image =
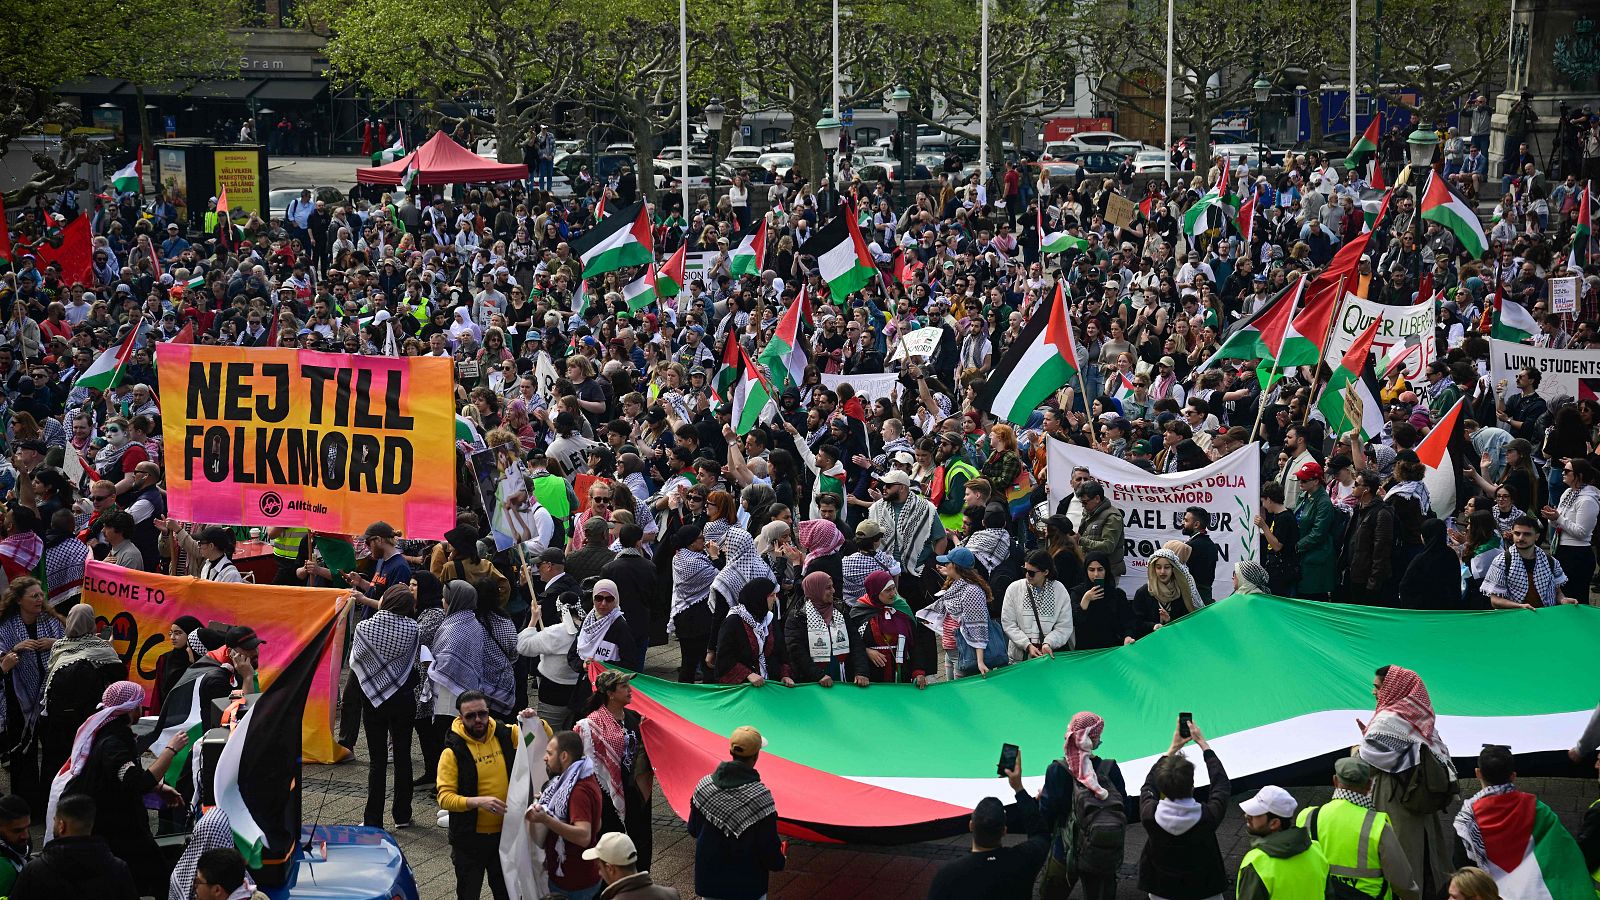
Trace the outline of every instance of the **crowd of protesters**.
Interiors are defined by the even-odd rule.
[[[636,274],[622,269],[587,280],[588,304],[573,311],[582,269],[571,243],[640,193],[628,174],[562,199],[520,182],[331,204],[305,196],[280,218],[212,208],[190,223],[165,202],[41,202],[7,224],[15,257],[0,279],[4,524],[0,647],[8,692],[1,712],[12,788],[35,812],[80,723],[123,673],[52,679],[58,663],[97,660],[92,615],[73,617],[85,559],[228,582],[245,579],[233,558],[248,529],[167,519],[155,347],[169,341],[451,358],[458,414],[471,434],[457,442],[458,523],[443,541],[417,540],[382,522],[346,537],[357,567],[341,572],[309,532],[285,527],[265,533],[277,583],[353,587],[359,594],[338,740],[371,758],[366,824],[411,824],[410,785],[435,781],[466,897],[499,878],[486,835],[500,830],[494,759],[535,715],[551,733],[551,841],[589,850],[622,832],[640,871],[649,869],[652,772],[625,676],[589,678],[591,661],[641,671],[651,647],[676,644],[679,680],[754,685],[915,683],[980,675],[1016,660],[1131,643],[1212,601],[1217,556],[1207,509],[1190,508],[1131,598],[1116,582],[1129,569],[1122,517],[1090,466],[1073,473],[1069,499],[1047,506],[1047,437],[1095,448],[1157,474],[1194,470],[1253,443],[1263,455],[1259,561],[1234,565],[1238,589],[1312,599],[1436,609],[1534,608],[1589,600],[1600,493],[1600,401],[1540,394],[1537,369],[1496,385],[1488,375],[1487,304],[1522,303],[1540,324],[1537,346],[1600,350],[1600,275],[1582,273],[1578,314],[1549,313],[1549,279],[1564,273],[1582,196],[1535,167],[1508,177],[1490,252],[1476,260],[1400,195],[1370,241],[1353,292],[1380,303],[1410,306],[1426,278],[1438,310],[1438,354],[1417,382],[1387,381],[1382,434],[1331,433],[1314,401],[1328,369],[1300,366],[1263,389],[1253,361],[1206,366],[1229,329],[1361,234],[1364,180],[1314,151],[1227,187],[1259,198],[1248,241],[1235,223],[1187,236],[1182,214],[1212,186],[1199,174],[1134,190],[1132,175],[1058,180],[1038,166],[1008,165],[998,192],[949,171],[911,194],[852,176],[809,182],[794,171],[684,211],[668,196],[651,209],[658,260],[683,243],[699,260],[679,294],[631,311],[620,290]],[[1000,422],[979,406],[987,380],[1059,283],[1064,289],[1083,373],[1022,423]],[[801,338],[810,364],[757,426],[739,434],[719,373],[730,342],[755,360],[802,291],[810,298]],[[757,868],[696,870],[700,893],[748,897],[782,859],[740,837],[757,822],[719,794],[750,800],[752,777],[737,767],[710,777],[698,841]],[[851,296],[833,296],[800,245],[838,215],[854,217],[882,277]],[[1470,446],[1450,516],[1433,509],[1415,448],[1460,397]],[[77,216],[90,216],[94,242],[90,275],[68,280],[29,251]],[[171,659],[250,669],[248,636],[198,641],[199,622],[177,622]],[[78,384],[97,356],[133,332],[135,354],[111,388]],[[764,214],[769,237],[760,269],[734,277],[729,254]],[[1084,240],[1087,250],[1040,256],[1038,222]],[[569,897],[585,897],[594,871],[557,848]],[[942,336],[927,357],[897,354],[902,337],[931,326]],[[1105,218],[1114,196],[1138,201],[1139,216],[1120,228]],[[386,753],[416,735],[424,768],[397,752],[390,786]],[[850,377],[888,375],[894,388],[867,395]],[[760,751],[736,733],[732,766]]]

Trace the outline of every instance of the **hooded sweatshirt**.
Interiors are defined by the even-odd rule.
[[[1310,851],[1323,868],[1322,881],[1326,881],[1326,863],[1320,846],[1313,841],[1305,827],[1286,828],[1255,840],[1253,846],[1271,858],[1287,859]],[[1282,897],[1289,885],[1268,885],[1263,882],[1255,866],[1242,864],[1240,869],[1237,890],[1237,900],[1269,900],[1275,893]]]
[[[512,747],[516,746],[518,737],[516,725],[508,726],[491,719],[488,730],[481,741],[472,739],[466,731],[463,722],[458,718],[452,723],[451,732],[464,741],[476,764],[477,786],[472,796],[491,796],[505,799],[508,791],[507,765],[503,758],[495,730],[508,727],[512,729]],[[438,806],[448,812],[461,813],[468,811],[468,797],[457,792],[458,780],[458,764],[452,749],[447,745],[440,757],[437,776]],[[497,833],[501,831],[503,817],[481,809],[477,811],[476,828],[477,833]]]
[[[1173,799],[1161,797],[1156,787],[1156,778],[1161,769],[1160,763],[1152,767],[1140,794],[1140,816],[1149,837],[1139,863],[1138,890],[1171,900],[1199,900],[1223,894],[1227,887],[1227,878],[1215,832],[1226,813],[1231,789],[1227,774],[1215,752],[1207,750],[1203,753],[1211,784],[1204,803],[1193,798]]]

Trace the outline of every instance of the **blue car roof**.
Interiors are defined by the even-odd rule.
[[[419,900],[415,879],[397,842],[382,828],[341,825],[320,825],[303,829],[299,845],[303,849],[310,840],[311,851],[298,848],[285,885],[264,892],[272,900],[388,900],[397,896],[406,900]]]

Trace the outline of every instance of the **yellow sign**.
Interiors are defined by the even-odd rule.
[[[261,153],[251,150],[214,150],[216,193],[220,197],[222,189],[226,188],[228,204],[232,210],[243,210],[246,215],[252,212],[265,217],[267,212],[264,206],[265,198],[262,191]]]

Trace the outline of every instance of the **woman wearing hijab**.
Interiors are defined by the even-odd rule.
[[[430,785],[434,783],[439,755],[442,751],[446,725],[441,725],[435,722],[435,686],[429,676],[430,661],[423,660],[419,649],[416,686],[413,691],[415,699],[415,729],[423,763],[422,775],[414,780],[414,785]],[[428,571],[418,569],[413,571],[409,585],[415,598],[415,612],[418,629],[419,647],[427,649],[431,658],[439,629],[447,614],[443,606],[443,584]]]
[[[99,708],[77,731],[66,763],[55,776],[50,793],[53,799],[71,793],[83,793],[95,798],[96,812],[92,834],[105,839],[112,853],[128,864],[135,881],[137,895],[166,896],[166,874],[161,854],[152,835],[144,796],[156,792],[169,806],[183,803],[180,794],[162,780],[176,753],[187,744],[187,735],[179,733],[146,769],[132,729],[142,710],[145,690],[131,681],[118,681],[104,689]],[[54,799],[46,809],[46,839],[53,837]]]
[[[481,342],[481,331],[478,325],[472,322],[467,307],[455,307],[454,312],[454,319],[449,328],[449,340],[452,350],[460,349],[464,339],[471,341],[474,346]]]
[[[867,673],[870,681],[879,683],[914,682],[919,689],[926,688],[928,674],[936,664],[938,637],[926,628],[918,627],[907,605],[898,595],[895,577],[885,570],[878,570],[866,576],[864,594],[858,601],[863,614],[854,619],[868,663]]]
[[[802,601],[792,605],[785,623],[785,640],[796,683],[818,683],[827,688],[837,682],[850,681],[863,688],[870,683],[866,675],[866,656],[858,632],[851,628],[846,614],[835,606],[835,586],[827,573],[818,571],[806,575],[801,583]]]
[[[433,711],[435,727],[448,729],[455,718],[456,698],[467,691],[483,691],[485,687],[484,647],[489,638],[477,616],[478,598],[475,589],[465,581],[451,580],[443,588],[446,616],[439,625],[431,647],[433,660],[428,669],[428,678],[434,689]]]
[[[631,673],[609,670],[600,674],[586,707],[588,713],[575,724],[574,729],[583,740],[585,756],[594,763],[594,771],[602,789],[602,832],[624,832],[632,839],[638,854],[637,867],[645,872],[651,860],[653,843],[650,807],[655,778],[641,733],[642,715],[628,708],[632,698]]]
[[[156,673],[151,714],[158,714],[166,695],[199,656],[190,646],[189,635],[201,630],[202,624],[195,616],[185,615],[175,620],[168,632],[169,649],[159,660]]]
[[[512,723],[517,709],[515,663],[517,659],[516,647],[517,627],[503,612],[480,603],[476,614],[487,638],[484,647],[484,692],[492,713],[505,722]],[[493,581],[485,579],[477,582],[474,587],[480,597],[492,594],[497,588]]]
[[[1151,554],[1147,574],[1147,585],[1138,589],[1133,597],[1134,637],[1142,637],[1199,608],[1203,603],[1179,549],[1164,547]]]
[[[756,536],[755,543],[758,553],[774,574],[774,580],[778,587],[779,603],[776,612],[781,619],[797,594],[804,560],[804,552],[793,543],[793,530],[786,521],[768,521]]]
[[[725,618],[718,635],[713,674],[719,684],[737,684],[745,682],[760,688],[770,679],[779,679],[787,688],[794,685],[782,633],[782,627],[774,613],[777,586],[769,577],[756,577],[742,586],[736,603]]]
[[[1084,563],[1085,581],[1075,586],[1071,592],[1073,626],[1076,650],[1101,649],[1120,646],[1132,642],[1134,630],[1133,613],[1125,592],[1118,586],[1117,579],[1109,574],[1108,556],[1102,552],[1097,551],[1087,554]]]
[[[718,573],[709,553],[703,524],[683,524],[673,536],[673,542],[678,548],[671,556],[672,587],[668,624],[668,633],[676,636],[680,646],[679,683],[694,683],[699,681],[699,674],[716,624],[711,599],[712,585]]]
[[[383,828],[383,803],[386,791],[388,746],[394,747],[395,777],[393,811],[395,827],[408,827],[412,819],[411,798],[412,794],[410,745],[415,713],[414,683],[421,634],[414,618],[415,596],[409,585],[393,584],[381,595],[379,611],[356,624],[351,647],[351,672],[361,691],[363,725],[366,736],[369,766],[363,825]]]
[[[1132,822],[1137,816],[1136,804],[1128,795],[1124,778],[1116,761],[1099,758],[1093,751],[1102,744],[1105,722],[1094,712],[1080,711],[1072,717],[1065,735],[1063,758],[1051,762],[1047,769],[1044,786],[1039,798],[1040,815],[1053,833],[1060,827],[1060,839],[1052,841],[1050,855],[1045,862],[1042,896],[1068,897],[1077,881],[1083,883],[1085,900],[1114,900],[1117,892],[1117,873],[1097,874],[1069,871],[1066,865],[1068,846],[1077,846],[1078,836],[1071,828],[1077,824],[1070,821],[1077,793],[1086,790],[1095,800],[1104,801],[1114,798],[1122,802],[1126,819]]]
[[[1421,764],[1439,780],[1447,779],[1453,787],[1456,776],[1449,750],[1437,732],[1435,715],[1427,688],[1415,672],[1392,664],[1378,669],[1372,686],[1377,708],[1369,724],[1356,720],[1363,736],[1356,752],[1374,769],[1371,797],[1374,809],[1388,814],[1395,832],[1423,888],[1423,896],[1432,896],[1448,877],[1454,838],[1447,834],[1445,822],[1439,811],[1419,813],[1407,807],[1407,793],[1416,767]],[[1435,796],[1441,811],[1450,799],[1448,795]]]
[[[1066,588],[1052,578],[1053,566],[1050,554],[1043,550],[1034,550],[1024,559],[1023,578],[1007,586],[1002,604],[1001,621],[1008,640],[1009,657],[1015,661],[1054,655],[1055,651],[1072,649],[1074,637],[1074,617],[1071,598]]]
[[[637,637],[631,632],[619,606],[619,589],[611,579],[599,579],[592,590],[593,606],[581,624],[575,648],[578,659],[585,664],[591,661],[617,663],[634,657],[637,650]]]
[[[1272,594],[1270,573],[1265,566],[1255,560],[1240,560],[1235,563],[1233,569],[1233,577],[1234,593],[1247,593]]]
[[[58,771],[66,759],[79,726],[93,713],[107,687],[126,676],[128,668],[108,642],[97,635],[95,611],[86,603],[79,603],[70,609],[66,618],[65,635],[51,647],[42,689],[43,713],[39,722],[42,773],[47,776]]]
[[[1460,571],[1461,561],[1456,552],[1448,545],[1445,523],[1436,517],[1423,520],[1421,528],[1423,543],[1422,549],[1406,568],[1400,582],[1399,600],[1412,609],[1438,611],[1463,609]]]
[[[832,579],[835,599],[840,598],[843,588],[842,566],[844,537],[838,526],[830,520],[817,518],[804,520],[796,526],[799,541],[806,554],[802,566],[802,576],[820,572]]]

